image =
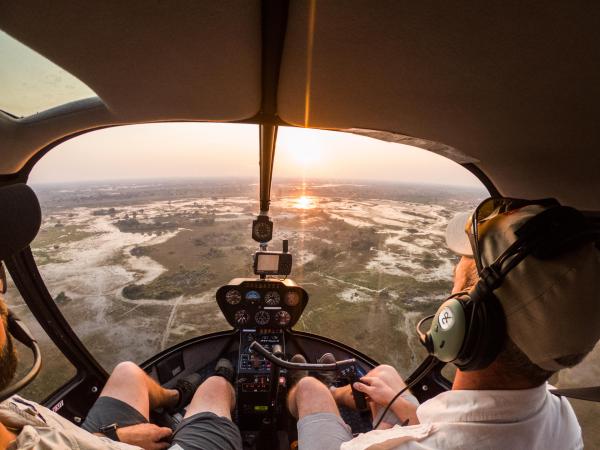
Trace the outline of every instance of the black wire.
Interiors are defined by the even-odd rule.
[[[405,392],[416,385],[420,381],[434,368],[438,361],[437,359],[433,358],[427,368],[408,385],[405,387],[392,398],[383,411],[383,412],[377,422],[373,427],[373,429],[377,429],[380,424],[394,402]]]

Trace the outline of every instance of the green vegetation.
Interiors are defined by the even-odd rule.
[[[64,305],[72,301],[70,297],[66,295],[64,291],[61,291],[54,299],[55,303],[60,306]]]
[[[168,300],[183,295],[191,296],[196,295],[204,290],[208,287],[208,283],[214,279],[215,275],[210,271],[208,266],[198,270],[187,270],[181,269],[177,271],[170,271],[160,276],[148,284],[142,285],[135,284],[124,287],[122,292],[124,297],[132,300],[143,299],[149,299]]]
[[[36,260],[37,265],[41,266],[52,263],[62,263],[67,261],[64,256],[63,248],[67,245],[100,234],[95,232],[91,232],[78,225],[64,225],[62,222],[58,221],[43,227],[32,244],[32,250]]]
[[[155,219],[150,222],[141,222],[134,218],[126,218],[114,221],[114,224],[121,232],[134,233],[149,233],[160,234],[166,231],[177,229],[177,225],[175,222],[163,221],[159,219]]]

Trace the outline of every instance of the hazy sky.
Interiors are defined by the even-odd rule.
[[[123,126],[91,132],[61,144],[42,159],[34,169],[30,179],[32,183],[48,182],[177,177],[233,176],[258,176],[258,126],[250,125],[182,123]],[[389,143],[355,135],[335,132],[290,128],[280,128],[274,171],[274,177],[294,177],[381,180],[475,186],[482,186],[476,178],[457,164],[433,153],[400,144]],[[17,115],[27,115],[70,101],[95,95],[88,87],[66,72],[1,31],[0,33],[0,108]]]
[[[123,126],[90,132],[65,142],[48,153],[34,168],[30,179],[31,183],[66,181],[79,181],[173,177],[258,176],[259,148],[258,125],[192,123],[163,123]],[[389,143],[361,136],[339,132],[282,127],[279,131],[277,151],[275,159],[274,177],[294,177],[380,180],[474,186],[481,186],[480,181],[459,165],[445,158],[427,151],[400,144]]]

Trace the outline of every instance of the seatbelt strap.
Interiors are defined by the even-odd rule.
[[[596,402],[600,402],[600,386],[595,386],[591,387],[576,388],[564,389],[552,389],[548,391],[557,396],[561,396],[583,400]]]

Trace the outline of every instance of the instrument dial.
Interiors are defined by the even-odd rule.
[[[241,295],[239,291],[234,289],[230,289],[232,290],[227,291],[225,297],[226,300],[228,304],[232,305],[236,305],[240,303],[241,299]]]
[[[278,325],[283,326],[287,326],[291,320],[291,316],[287,311],[281,310],[276,313],[275,318],[276,321]]]
[[[269,323],[270,319],[270,315],[269,312],[263,310],[259,310],[255,315],[255,320],[257,324],[263,326]]]
[[[236,311],[234,318],[235,318],[235,322],[239,325],[243,325],[249,322],[250,316],[244,309]]]
[[[256,291],[252,290],[253,291],[248,291],[245,295],[245,299],[250,302],[253,303],[260,301],[261,297],[260,293]]]
[[[290,291],[286,294],[285,299],[285,304],[292,307],[297,306],[300,302],[300,295],[295,291]]]
[[[280,295],[278,292],[274,291],[270,291],[265,294],[264,300],[265,298],[265,304],[269,306],[277,306],[280,302]]]
[[[255,241],[260,242],[269,242],[272,238],[273,228],[273,224],[267,216],[260,216],[255,220],[253,221],[252,230],[252,237]]]
[[[270,240],[270,237],[272,233],[272,230],[268,223],[263,222],[259,222],[254,229],[255,234],[262,242]]]

